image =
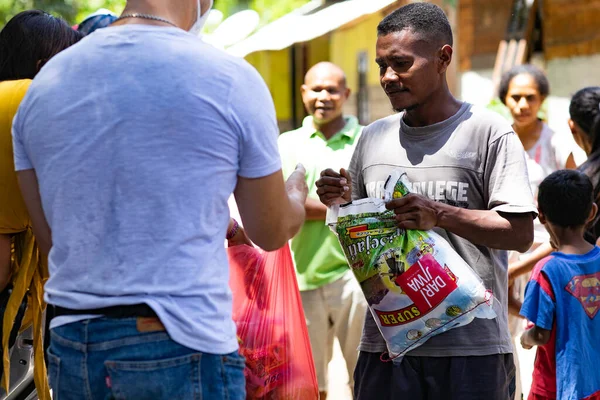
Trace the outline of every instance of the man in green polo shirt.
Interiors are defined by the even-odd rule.
[[[285,176],[291,174],[299,162],[306,167],[306,180],[310,189],[306,205],[306,220],[301,230],[291,243],[315,364],[322,399],[326,399],[327,385],[327,367],[332,355],[334,337],[338,338],[347,366],[352,388],[353,373],[357,359],[361,332],[367,305],[359,285],[349,268],[336,237],[325,224],[327,208],[320,202],[315,189],[315,182],[320,176],[320,172],[334,164],[339,168],[347,168],[362,130],[356,117],[343,115],[342,109],[350,94],[344,72],[337,66],[331,63],[319,63],[309,70],[301,89],[304,104],[310,116],[306,117],[301,128],[282,134],[278,140]]]

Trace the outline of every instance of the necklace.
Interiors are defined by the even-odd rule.
[[[119,17],[115,22],[123,19],[131,18],[135,18],[146,19],[161,22],[177,27],[177,25],[170,21],[166,19],[156,16],[150,14],[138,13],[127,13],[129,14],[124,14]]]

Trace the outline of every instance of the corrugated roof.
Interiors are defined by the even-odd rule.
[[[227,52],[240,57],[259,51],[270,50],[275,51],[284,49],[294,44],[308,41],[326,34],[363,16],[374,13],[397,1],[395,0],[346,0],[332,5],[312,13],[316,9],[320,6],[320,2],[314,1],[303,8],[287,15],[265,26],[244,40],[228,48]]]

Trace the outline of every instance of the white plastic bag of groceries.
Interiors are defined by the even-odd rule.
[[[397,169],[388,179],[385,186],[385,199],[367,198],[329,209],[327,222],[338,237],[349,264],[360,284],[374,318],[387,344],[390,357],[399,362],[403,355],[419,346],[432,337],[459,326],[467,325],[475,318],[495,319],[496,315],[492,308],[493,294],[485,288],[481,280],[444,238],[432,231],[404,230],[397,228],[393,211],[386,210],[385,202],[408,195],[410,185],[405,173]]]

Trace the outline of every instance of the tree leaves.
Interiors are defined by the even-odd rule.
[[[106,8],[119,14],[125,6],[125,0],[0,0],[0,25],[2,26],[17,13],[29,9],[40,9],[61,17],[71,24],[76,24],[88,15],[100,8]],[[223,12],[226,18],[238,11],[250,8],[256,10],[261,16],[261,20],[263,24],[270,22],[306,3],[310,0],[215,0],[214,7]]]

